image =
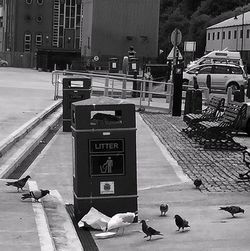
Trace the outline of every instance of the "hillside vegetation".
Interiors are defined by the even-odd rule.
[[[205,50],[206,36],[206,28],[212,25],[220,22],[226,19],[233,17],[249,10],[250,10],[250,0],[177,0],[161,0],[160,15],[159,44],[159,48],[163,50],[167,53],[171,50],[172,46],[170,39],[172,31],[177,27],[182,33],[182,44],[178,47],[182,50],[184,41],[196,41],[197,46],[196,57],[199,57],[203,55]]]

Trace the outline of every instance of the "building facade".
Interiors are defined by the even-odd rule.
[[[10,61],[16,62],[14,54],[19,54],[23,57],[34,57],[38,56],[38,60],[35,62],[45,63],[51,61],[50,64],[60,62],[64,65],[61,66],[65,68],[66,60],[69,64],[72,60],[72,55],[80,57],[80,33],[82,5],[80,0],[3,0],[3,36],[2,40],[3,46],[3,51],[11,53]],[[65,58],[58,59],[65,53]],[[35,60],[31,60],[31,64]],[[53,56],[49,58],[51,54]]]
[[[81,50],[82,57],[92,57],[97,56],[101,59],[111,57],[116,57],[121,58],[128,55],[129,46],[133,46],[136,52],[136,58],[149,57],[153,58],[158,56],[158,41],[159,19],[160,0],[83,0],[84,5],[83,12],[83,34]]]
[[[248,68],[250,67],[250,11],[249,11],[214,25],[207,28],[206,37],[206,53],[215,50],[221,50],[226,49],[232,51],[237,51],[241,52],[242,57],[243,61],[247,64]]]

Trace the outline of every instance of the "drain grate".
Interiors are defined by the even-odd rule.
[[[78,226],[74,216],[74,208],[72,204],[66,204],[66,209],[69,215],[70,216],[74,226],[79,238],[84,250],[85,251],[97,251],[99,250],[90,232],[87,230],[81,228],[81,230]]]

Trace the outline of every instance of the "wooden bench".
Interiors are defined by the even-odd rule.
[[[204,149],[241,150],[247,149],[243,146],[233,140],[234,133],[237,134],[241,127],[242,121],[246,118],[247,104],[233,101],[228,103],[222,116],[217,119],[213,121],[202,121],[197,123],[196,140],[198,140],[200,144],[204,145]]]
[[[187,125],[187,127],[183,129],[181,130],[186,133],[191,137],[196,130],[196,124],[201,121],[212,120],[213,120],[221,115],[224,110],[224,108],[225,98],[217,96],[213,96],[210,100],[206,108],[199,113],[200,114],[193,113],[189,113],[185,115],[184,114],[183,120]]]

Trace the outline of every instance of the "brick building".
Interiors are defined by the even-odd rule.
[[[3,49],[9,57],[10,64],[14,66],[32,67],[35,63],[38,67],[52,69],[54,64],[57,64],[59,68],[66,68],[66,64],[71,64],[72,60],[80,58],[80,33],[82,5],[82,0],[3,0],[3,14],[4,18],[3,27]]]

